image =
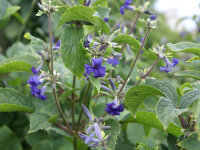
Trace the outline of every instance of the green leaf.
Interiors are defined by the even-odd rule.
[[[199,150],[200,146],[200,141],[197,140],[197,133],[192,133],[190,136],[179,143],[178,142],[178,146],[179,146],[188,150]]]
[[[180,108],[188,108],[193,102],[197,101],[200,97],[200,90],[192,90],[194,91],[190,91],[186,93],[186,94],[182,96],[180,104]]]
[[[157,89],[158,89],[163,92],[166,96],[167,97],[174,102],[174,104],[178,105],[177,104],[178,96],[176,90],[170,83],[166,82],[157,82],[153,84],[153,87]]]
[[[42,45],[45,43],[44,41],[31,35],[30,33],[26,32],[24,35],[25,38],[29,40],[31,40],[31,44],[35,44]]]
[[[146,138],[147,137],[148,137],[150,133],[151,129],[151,127],[147,125],[143,125]]]
[[[64,103],[70,95],[76,91],[77,90],[79,90],[77,88],[75,89],[68,90],[64,92],[60,95],[59,99],[62,104],[64,104]]]
[[[139,51],[139,50],[141,46],[139,42],[140,41],[137,41],[135,37],[132,37],[128,35],[118,35],[120,36],[116,36],[112,41],[113,42],[115,42],[119,44],[127,44],[131,45],[131,46],[134,52],[135,50],[136,52]]]
[[[200,57],[194,57],[190,59],[186,62],[192,62],[196,60],[200,60]]]
[[[179,147],[177,145],[177,138],[174,136],[170,134],[169,133],[167,139],[168,145],[168,149],[171,150],[179,150]]]
[[[127,115],[124,119],[120,121],[121,124],[128,123],[137,123],[149,126],[153,128],[159,129],[165,131],[162,124],[158,118],[157,117],[155,112],[151,111],[141,110],[137,112],[139,113],[137,113],[135,118],[131,115]],[[182,130],[182,128],[172,123],[170,123],[166,130],[166,132],[167,132],[177,137],[181,135],[183,135]]]
[[[192,90],[192,88],[193,88],[191,83],[187,82],[185,83],[184,84],[180,86],[180,91],[181,95],[183,95],[187,92]]]
[[[85,70],[84,66],[85,62],[85,56],[86,52],[82,45],[81,40],[84,36],[84,31],[82,27],[66,27],[61,37],[61,56],[65,66],[67,68],[74,74],[79,78],[81,78],[83,75]]]
[[[90,74],[89,79],[91,82],[96,88],[99,94],[101,86],[100,81],[98,78],[94,78],[92,74],[91,76]]]
[[[179,115],[188,110],[189,109],[177,109],[173,102],[169,99],[167,98],[161,97],[158,102],[157,104],[156,111],[157,116],[163,125],[164,127],[164,129],[166,129],[171,121]]]
[[[101,31],[101,33],[105,33],[105,34],[109,33],[109,29],[110,30],[108,26],[103,19],[104,18],[100,18],[101,15],[92,8],[84,6],[76,6],[71,8],[70,8],[62,15],[61,20],[59,24],[59,25],[63,24],[67,22],[79,20],[86,21],[92,23],[94,25],[96,32]]]
[[[111,126],[111,129],[108,131],[106,131],[107,134],[111,134],[111,138],[107,145],[109,149],[114,150],[115,150],[115,147],[117,143],[117,138],[120,133],[120,129],[121,131],[120,126],[120,125],[117,121],[113,119],[110,119],[106,121],[106,126]]]
[[[37,64],[38,60],[39,59],[31,55],[21,55],[11,58],[5,60],[0,62],[0,74],[3,73],[13,72],[22,71],[31,71],[31,67]]]
[[[146,85],[140,85],[130,88],[128,92],[126,93],[125,98],[125,104],[128,108],[128,109],[131,113],[134,117],[135,116],[140,107],[146,98],[153,95],[164,96],[164,94],[159,90],[153,87]]]
[[[22,145],[21,147],[20,141],[17,137],[12,131],[11,129],[10,129],[6,126],[1,126],[0,131],[0,149],[3,150],[22,150]]]
[[[140,143],[137,147],[136,149],[139,150],[152,150],[150,147],[142,143]]]
[[[34,111],[32,107],[32,104],[30,100],[24,98],[21,93],[20,94],[17,90],[9,88],[0,88],[0,112],[8,112],[19,111],[28,112],[32,112]]]
[[[109,15],[110,9],[107,7],[98,6],[94,7],[94,10],[98,12],[99,13],[101,18],[103,19],[107,17],[109,17]]]
[[[200,80],[200,71],[190,70],[192,71],[181,71],[174,74],[177,76],[192,78],[199,80]]]
[[[29,133],[33,133],[39,130],[44,128],[48,122],[49,118],[50,117],[46,114],[38,112],[34,113],[33,113],[30,118],[30,128],[28,132]]]
[[[107,7],[107,0],[97,0],[96,1],[95,0],[93,4],[91,5],[96,6],[98,5]]]
[[[52,142],[48,140],[45,140],[36,145],[35,144],[31,150],[54,150]]]
[[[189,42],[179,42],[181,43],[177,43],[175,44],[169,43],[167,44],[167,48],[173,51],[178,52],[183,52],[190,53],[200,56],[200,44]]]

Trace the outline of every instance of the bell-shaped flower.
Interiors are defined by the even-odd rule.
[[[164,71],[168,73],[168,72],[172,71],[172,67],[175,67],[179,62],[180,61],[176,58],[173,58],[171,63],[167,57],[165,57],[163,58],[166,64],[166,66],[158,68],[161,70],[159,71]]]

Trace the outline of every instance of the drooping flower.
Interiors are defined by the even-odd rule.
[[[86,5],[87,6],[89,6],[91,2],[91,0],[87,0]]]
[[[88,75],[91,75],[89,74],[94,73],[94,76],[95,78],[100,77],[104,77],[106,70],[106,66],[102,66],[103,57],[99,58],[96,59],[94,58],[91,60],[93,61],[93,65],[92,66],[85,64],[85,70]]]
[[[166,66],[158,68],[161,70],[159,71],[164,71],[168,73],[169,72],[173,69],[171,68],[174,67],[179,63],[179,61],[177,58],[173,58],[171,63],[167,57],[164,57],[164,60],[166,64]]]
[[[42,64],[38,66],[36,70],[35,66],[31,67],[32,73],[36,75],[37,73],[38,75],[38,73],[42,68],[43,64]]]
[[[129,5],[133,2],[130,0],[125,0],[125,1],[124,5],[120,7],[120,11],[123,16],[124,14],[124,10],[126,9],[133,10],[134,8],[135,7]]]
[[[111,103],[107,103],[106,106],[107,104],[107,108],[105,110],[107,113],[113,116],[115,115],[119,115],[121,114],[119,113],[124,111],[124,108],[122,104],[118,105],[118,100],[116,99]]]

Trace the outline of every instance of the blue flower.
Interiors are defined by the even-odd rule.
[[[98,146],[98,145],[100,141],[101,140],[95,139],[93,138],[95,134],[93,131],[90,135],[91,136],[88,136],[79,132],[80,133],[78,133],[80,138],[86,143],[84,144],[88,144],[91,143],[91,145],[88,145],[94,147]]]
[[[102,66],[102,64],[103,58],[102,57],[100,58],[95,59],[95,58],[92,59],[93,63],[92,67],[89,65],[85,64],[85,70],[88,75],[90,75],[93,71],[94,75],[95,78],[100,77],[104,77],[105,75],[106,70],[106,66]]]
[[[119,62],[116,56],[112,56],[112,58],[110,58],[107,60],[107,64],[108,63],[114,66],[115,67],[118,63],[119,65]]]
[[[93,118],[89,111],[85,106],[85,105],[82,104],[82,108],[87,117],[91,120],[93,119]]]
[[[164,71],[168,73],[169,72],[173,69],[171,68],[174,67],[179,63],[179,61],[177,58],[173,58],[171,63],[167,57],[164,57],[164,60],[166,64],[166,66],[158,68],[161,70],[159,71]]]
[[[107,103],[106,106],[107,104],[107,108],[104,110],[108,112],[107,113],[113,116],[115,115],[119,115],[121,114],[119,113],[124,111],[124,108],[122,104],[118,105],[118,102],[116,98],[112,103]]]
[[[87,6],[89,6],[91,2],[91,0],[87,0],[86,5]]]
[[[29,80],[26,82],[32,87],[34,87],[40,85],[41,83],[37,75],[33,76],[30,76]]]
[[[89,34],[86,38],[86,42],[84,42],[84,46],[85,48],[89,48],[90,47],[90,43],[91,43],[93,38],[91,34]]]
[[[125,1],[124,5],[120,7],[120,11],[123,16],[124,14],[124,10],[127,9],[133,10],[134,8],[135,7],[129,5],[133,2],[130,0],[125,0]]]
[[[37,73],[38,75],[38,73],[42,68],[43,64],[42,64],[38,66],[36,70],[34,65],[32,68],[31,66],[32,73],[36,75]]]
[[[104,18],[104,21],[107,22],[108,22],[108,17]]]
[[[157,16],[154,14],[153,14],[149,16],[150,20],[153,21],[157,19]]]

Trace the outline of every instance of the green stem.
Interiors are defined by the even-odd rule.
[[[86,103],[86,101],[88,97],[91,84],[91,82],[89,81],[84,95],[83,102],[82,104],[85,105]],[[78,124],[79,126],[81,121],[83,110],[83,109],[81,109],[81,111],[79,115]],[[78,132],[78,127],[77,130]]]
[[[119,91],[117,96],[118,96],[119,98],[120,94],[127,83],[128,80],[134,68],[141,53],[145,43],[148,35],[151,29],[152,28],[148,28],[148,29],[145,35],[144,39],[142,43],[139,51],[136,57],[130,70],[128,75],[127,76],[125,81]]]
[[[55,84],[55,78],[53,72],[53,56],[52,41],[52,29],[51,20],[51,16],[52,15],[48,14],[49,30],[49,40],[50,44],[51,58],[51,64],[50,73],[52,77],[52,85]],[[73,132],[69,124],[65,118],[65,117],[60,104],[56,91],[55,87],[52,87],[54,98],[59,111],[61,117],[64,123],[68,129],[71,135],[73,135]]]
[[[28,22],[30,18],[34,8],[37,1],[38,0],[32,0],[31,7],[29,12],[27,16],[26,17],[25,21],[24,21],[22,26],[19,32],[17,39],[17,41],[19,41],[22,35],[27,23]]]
[[[149,70],[141,77],[141,79],[136,82],[133,86],[133,87],[138,85],[142,80],[143,79],[145,79],[151,72],[155,67],[157,64],[159,60],[159,55],[156,60]]]
[[[129,36],[134,30],[138,20],[141,15],[141,13],[139,11],[138,13],[131,28],[129,32]],[[121,53],[123,53],[126,46],[126,44],[124,44],[121,50]]]

